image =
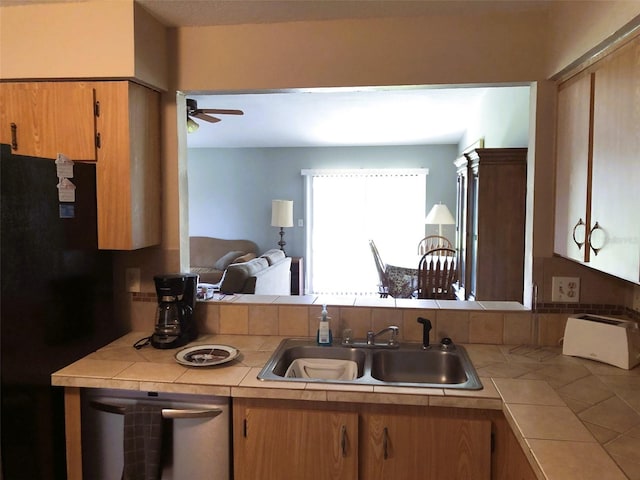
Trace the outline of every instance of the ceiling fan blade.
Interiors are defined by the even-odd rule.
[[[207,115],[201,112],[199,112],[194,115],[193,116],[201,120],[208,121],[206,122],[212,123],[216,123],[221,121],[221,119]]]
[[[245,113],[241,110],[231,109],[200,109],[199,112],[218,114],[238,115],[242,115]]]

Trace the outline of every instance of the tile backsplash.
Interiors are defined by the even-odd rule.
[[[360,301],[338,302],[327,302],[334,338],[341,338],[344,328],[351,328],[356,339],[364,339],[368,330],[378,331],[389,325],[398,325],[400,341],[422,342],[422,325],[417,323],[417,317],[426,317],[432,321],[431,342],[446,336],[459,343],[521,345],[534,344],[548,346],[559,345],[564,332],[567,317],[572,314],[587,313],[639,319],[640,314],[630,309],[614,305],[544,303],[534,313],[518,304],[490,302],[467,302],[465,306],[470,308],[461,308],[460,302],[442,302],[413,300],[396,302],[392,299],[373,299],[369,302]],[[217,301],[197,302],[195,316],[200,333],[299,337],[315,336],[322,306],[315,297],[270,297],[239,295]],[[132,330],[145,331],[154,329],[156,302],[155,294],[132,294]]]

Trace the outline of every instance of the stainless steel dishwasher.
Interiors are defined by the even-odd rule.
[[[196,479],[201,480],[230,480],[230,407],[228,398],[215,396],[173,394],[102,389],[84,389],[82,395],[82,436],[83,478],[93,480],[120,480],[124,464],[123,444],[124,440],[124,407],[135,402],[162,406],[162,480]]]

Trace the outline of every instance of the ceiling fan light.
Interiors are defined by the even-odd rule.
[[[188,133],[192,133],[198,130],[199,128],[199,124],[195,122],[192,118],[188,117],[187,120],[187,131]]]

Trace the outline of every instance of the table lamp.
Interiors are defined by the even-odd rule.
[[[284,227],[293,227],[293,200],[272,200],[272,213],[271,226],[280,227],[280,240],[278,244],[284,253],[284,246],[286,243],[283,238],[284,236]]]
[[[448,225],[455,224],[455,220],[446,205],[439,203],[434,205],[430,211],[425,219],[425,224],[437,224],[439,228],[438,233],[439,236],[442,237],[442,225]]]

